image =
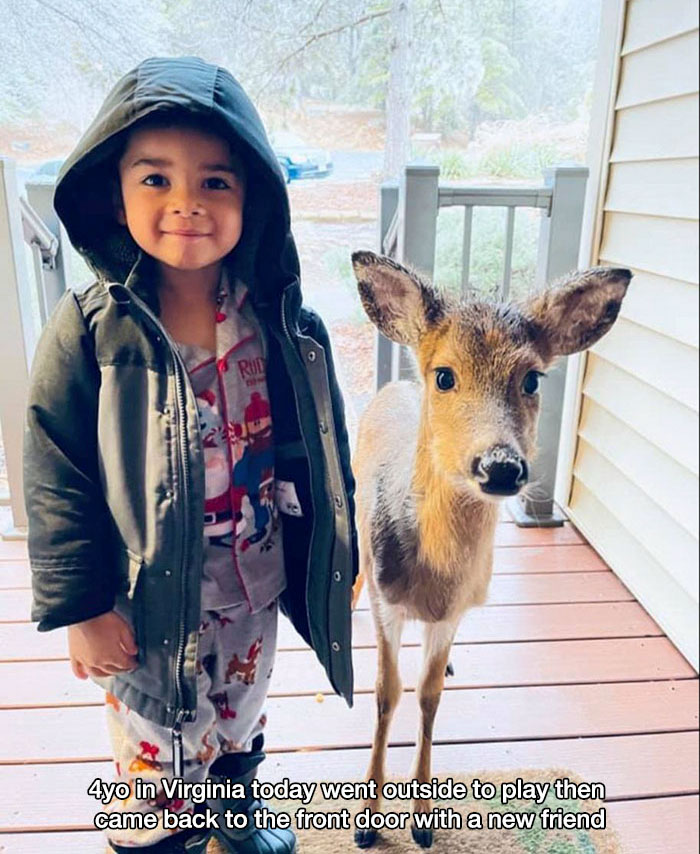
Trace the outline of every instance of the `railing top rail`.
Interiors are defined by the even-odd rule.
[[[486,206],[543,208],[549,210],[552,198],[552,187],[542,187],[526,188],[520,187],[505,187],[451,186],[440,185],[438,193],[438,201],[439,207],[453,206]]]

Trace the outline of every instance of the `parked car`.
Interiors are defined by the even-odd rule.
[[[334,170],[330,151],[314,148],[307,144],[299,137],[292,133],[285,131],[271,133],[270,140],[287,182],[302,178],[320,178],[328,175]]]
[[[57,177],[57,176],[64,161],[63,159],[53,159],[45,162],[34,171],[31,177],[41,176],[44,177]]]

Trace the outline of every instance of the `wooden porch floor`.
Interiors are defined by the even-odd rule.
[[[436,772],[543,767],[569,768],[585,779],[606,784],[608,817],[621,836],[626,854],[689,854],[698,850],[698,680],[696,674],[642,607],[570,524],[556,530],[521,529],[504,520],[498,526],[495,572],[488,604],[465,617],[451,657],[457,674],[449,680],[436,721],[434,768]],[[104,852],[100,834],[90,830],[96,803],[85,791],[95,777],[112,778],[100,689],[71,677],[63,631],[39,635],[28,619],[30,596],[26,545],[0,541],[0,853],[9,854]],[[264,779],[360,779],[364,774],[373,725],[374,633],[365,598],[354,616],[356,703],[352,710],[331,693],[318,665],[283,618],[274,685],[268,703],[267,760],[262,767]],[[418,626],[408,626],[402,653],[405,693],[391,733],[390,771],[408,774],[418,716],[414,691],[419,651]]]

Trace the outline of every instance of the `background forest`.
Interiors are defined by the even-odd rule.
[[[480,125],[499,120],[520,120],[537,114],[555,122],[571,122],[581,115],[588,99],[597,33],[599,0],[281,0],[118,0],[1,0],[3,73],[0,77],[0,126],[21,144],[31,125],[62,135],[83,131],[108,89],[120,75],[148,55],[194,54],[228,67],[256,99],[271,127],[285,126],[309,99],[385,111],[390,95],[392,58],[405,43],[407,62],[394,73],[409,92],[408,113],[413,129],[473,137]]]

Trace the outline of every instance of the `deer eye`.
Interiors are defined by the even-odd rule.
[[[444,392],[451,390],[455,385],[455,377],[453,371],[449,368],[441,367],[436,369],[435,370],[435,376],[436,386],[439,391]]]
[[[522,390],[526,395],[531,396],[537,393],[539,386],[540,377],[545,375],[543,373],[532,370],[525,375],[522,386]]]

